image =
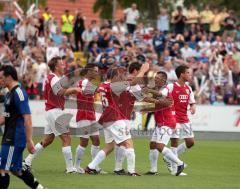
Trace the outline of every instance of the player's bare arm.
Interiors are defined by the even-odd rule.
[[[32,119],[30,114],[24,114],[23,116],[24,120],[24,124],[26,132],[27,150],[28,148],[29,153],[33,153],[32,154],[35,152],[33,140],[32,142]]]
[[[2,116],[0,116],[0,126],[3,126],[5,122],[5,118]]]
[[[196,104],[194,103],[195,104],[190,104],[190,110],[191,114],[195,114],[196,112]]]

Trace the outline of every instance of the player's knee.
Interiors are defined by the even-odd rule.
[[[156,147],[159,152],[162,152],[165,146],[166,145],[162,144],[158,143],[160,144],[156,144]]]
[[[100,144],[100,139],[98,135],[94,135],[96,136],[91,136],[92,145],[97,146],[101,145]]]
[[[70,146],[71,144],[71,138],[69,134],[62,134],[60,137],[62,141],[62,146]]]
[[[21,172],[15,171],[11,171],[11,175],[12,174],[15,176],[20,176],[21,174]]]
[[[187,141],[186,144],[187,148],[192,148],[193,147],[195,143],[194,140],[189,140],[191,141]]]
[[[171,147],[177,147],[178,145],[178,140],[176,139],[171,139]]]
[[[83,138],[81,138],[80,141],[80,146],[81,146],[85,148],[89,145],[88,144],[89,139]]]
[[[149,146],[151,150],[157,149],[156,148],[156,143],[154,142],[150,142]]]
[[[54,140],[55,136],[54,135],[50,135],[45,138],[44,139],[41,143],[41,144],[44,148],[51,144],[52,144],[52,143]]]

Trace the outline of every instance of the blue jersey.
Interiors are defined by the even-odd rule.
[[[5,108],[5,113],[4,111],[5,119],[5,127],[3,136],[2,140],[2,144],[8,145],[12,145],[18,147],[25,147],[26,145],[26,135],[23,115],[26,114],[31,114],[28,101],[28,96],[25,90],[19,86],[17,85],[9,92],[6,95],[4,104]]]

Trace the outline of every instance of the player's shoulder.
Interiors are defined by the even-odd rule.
[[[14,91],[14,97],[18,99],[20,101],[25,101],[28,97],[26,90],[20,86],[17,86]]]
[[[110,82],[102,82],[99,86],[99,88],[106,89],[106,88],[110,88]]]
[[[174,88],[175,83],[169,83],[165,88],[170,92],[172,92]]]
[[[185,87],[191,91],[192,91],[192,88],[188,82],[187,84],[186,82]]]

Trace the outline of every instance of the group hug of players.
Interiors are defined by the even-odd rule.
[[[36,144],[34,154],[29,154],[24,163],[29,169],[32,165],[32,162],[41,152],[45,148],[53,142],[55,136],[59,136],[62,142],[62,150],[66,165],[66,173],[85,173],[92,174],[105,173],[98,165],[115,149],[115,165],[114,174],[121,175],[140,176],[135,169],[135,154],[130,132],[131,122],[131,115],[133,111],[135,101],[141,101],[154,103],[156,108],[150,107],[145,111],[154,111],[154,115],[157,126],[154,131],[150,144],[150,151],[149,156],[151,168],[147,174],[154,175],[158,174],[157,168],[157,164],[159,152],[163,154],[168,169],[172,175],[186,175],[182,172],[187,165],[177,157],[194,145],[194,136],[187,113],[189,106],[191,114],[194,114],[196,109],[194,97],[191,87],[186,84],[190,78],[190,69],[186,66],[179,66],[176,70],[178,81],[172,84],[166,85],[167,79],[167,74],[161,71],[153,74],[153,78],[155,87],[152,89],[143,87],[144,76],[149,70],[149,64],[140,64],[137,62],[132,63],[127,70],[120,67],[116,67],[110,68],[106,74],[105,81],[96,87],[92,82],[99,74],[97,65],[91,64],[86,65],[83,77],[76,87],[72,87],[64,88],[61,79],[64,73],[64,65],[59,57],[55,57],[48,64],[51,71],[47,78],[45,85],[45,99],[46,119],[48,124],[45,128],[45,136],[42,141]],[[98,129],[90,129],[87,133],[82,132],[80,136],[80,143],[76,149],[75,161],[73,161],[71,146],[71,137],[68,129],[62,129],[67,125],[62,125],[62,119],[59,119],[64,113],[65,96],[76,95],[78,112],[76,116],[77,128],[99,128],[95,125],[100,125],[104,132],[105,142],[105,146],[101,151],[99,147],[100,142]],[[81,168],[80,164],[89,141],[89,137],[92,140],[91,151],[92,160],[85,169]],[[103,111],[99,120],[96,120],[94,105],[94,97],[96,93],[100,93]],[[125,158],[127,159],[127,170],[126,173],[122,166]],[[178,145],[179,138],[184,138],[186,142]],[[166,146],[171,138],[171,149]],[[151,96],[144,93],[151,93]],[[60,124],[61,129],[57,128]]]
[[[60,57],[55,57],[50,60],[48,64],[50,71],[45,82],[44,91],[46,118],[47,124],[44,131],[45,137],[33,147],[31,142],[27,149],[31,152],[21,164],[23,148],[19,153],[15,153],[16,150],[11,148],[12,146],[6,145],[4,160],[1,162],[0,169],[1,173],[0,182],[4,181],[7,171],[13,171],[14,167],[23,170],[24,173],[31,174],[32,161],[49,145],[53,142],[56,136],[60,137],[62,144],[62,151],[66,165],[66,173],[84,173],[91,174],[106,173],[99,166],[102,161],[115,149],[115,164],[114,173],[118,175],[140,176],[135,169],[135,153],[131,136],[131,115],[134,109],[134,105],[135,101],[154,103],[155,107],[147,107],[142,111],[152,111],[157,125],[151,138],[149,158],[151,167],[147,174],[152,175],[158,175],[157,166],[159,152],[163,154],[163,158],[171,175],[186,175],[183,171],[186,165],[179,157],[181,154],[194,145],[194,136],[187,113],[189,107],[192,114],[196,111],[194,96],[190,86],[186,84],[190,78],[190,69],[186,66],[180,66],[176,68],[177,82],[167,85],[167,74],[162,71],[154,73],[152,77],[147,79],[147,83],[153,80],[154,86],[153,88],[146,87],[146,73],[149,72],[149,63],[141,64],[137,62],[131,63],[128,69],[117,67],[110,68],[107,72],[103,82],[99,86],[95,86],[93,82],[99,75],[99,71],[97,65],[89,64],[82,70],[83,77],[78,83],[76,87],[66,87],[61,80],[64,76],[65,66]],[[76,149],[75,162],[73,159],[71,145],[71,139],[68,122],[64,121],[66,101],[68,96],[75,96],[77,104],[77,111],[76,118],[77,128],[81,131],[79,135],[80,139],[80,143]],[[9,84],[10,93],[17,93],[16,97],[20,102],[19,106],[25,107],[16,112],[10,113],[10,118],[14,113],[18,115],[30,115],[30,111],[26,93],[16,84],[14,91]],[[89,141],[89,137],[92,140],[91,151],[92,160],[85,169],[81,168],[80,164]],[[96,115],[94,102],[96,93],[101,95],[102,108],[102,112],[99,120],[96,120]],[[106,144],[104,148],[100,150],[99,128],[103,129]],[[25,183],[32,188],[36,188],[39,183],[35,183],[34,175],[30,175],[32,180],[30,184]],[[6,131],[2,141],[8,144],[7,134],[11,133]],[[126,157],[127,163],[127,172],[123,168],[123,163]],[[25,138],[31,138],[31,132],[27,130]],[[13,132],[19,132],[16,124],[12,127]],[[179,138],[183,138],[186,141],[178,146]],[[171,149],[166,146],[171,139]],[[10,77],[14,84],[18,80]],[[3,72],[5,77],[10,74]],[[15,143],[19,142],[15,138]]]

